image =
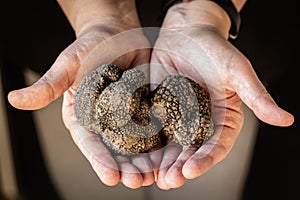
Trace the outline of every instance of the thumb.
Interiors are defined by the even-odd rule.
[[[32,85],[28,87],[17,90],[11,91],[8,95],[8,100],[10,104],[16,108],[24,110],[34,110],[42,108],[46,106],[53,101],[63,94],[63,92],[69,88],[73,82],[75,77],[76,71],[78,68],[77,59],[76,55],[68,55],[62,53],[57,59],[50,69],[36,82]]]
[[[233,70],[240,73],[232,73],[231,76],[232,77],[231,82],[233,89],[237,92],[239,96],[242,100],[254,113],[260,120],[271,125],[280,126],[290,126],[294,121],[293,115],[278,106],[266,89],[257,76],[249,61],[248,61],[235,67],[237,69]]]

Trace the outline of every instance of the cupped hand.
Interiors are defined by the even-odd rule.
[[[164,75],[175,72],[188,77],[199,83],[209,92],[213,106],[214,135],[199,148],[193,147],[183,147],[172,142],[165,147],[162,158],[157,180],[157,185],[162,189],[168,189],[181,187],[185,183],[187,179],[193,179],[203,174],[217,163],[224,159],[231,149],[238,135],[243,124],[243,116],[242,103],[245,103],[254,113],[259,119],[266,123],[277,126],[288,126],[292,124],[294,119],[292,115],[279,107],[272,98],[264,86],[258,78],[249,61],[245,56],[229,42],[224,34],[226,32],[212,26],[208,23],[188,23],[195,17],[185,13],[189,8],[183,4],[175,7],[167,15],[154,47],[151,58],[151,81],[155,82],[159,82]]]
[[[62,52],[48,71],[35,83],[28,87],[10,92],[8,96],[9,102],[15,107],[19,109],[32,110],[43,108],[63,94],[64,94],[62,110],[64,124],[70,132],[74,141],[88,160],[103,183],[111,186],[121,182],[126,186],[130,188],[137,188],[146,185],[151,185],[154,181],[154,176],[150,160],[147,155],[139,155],[130,157],[120,156],[113,156],[96,134],[90,132],[79,125],[74,113],[74,94],[81,80],[89,73],[97,67],[105,63],[114,63],[124,69],[137,66],[149,62],[150,54],[148,41],[140,29],[115,23],[106,24],[99,22],[87,27],[78,35],[77,39]]]

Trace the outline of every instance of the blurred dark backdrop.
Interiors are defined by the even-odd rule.
[[[300,28],[299,24],[300,14],[294,1],[287,1],[283,2],[268,0],[249,0],[241,13],[243,21],[240,37],[234,43],[250,60],[259,76],[266,86],[268,90],[278,104],[295,115],[295,123],[291,127],[283,128],[271,126],[261,122],[259,126],[259,130],[250,170],[244,192],[244,199],[300,199],[300,159],[299,155],[300,139],[300,122],[299,124],[300,111],[298,90],[299,84],[299,77],[298,70],[299,66]]]
[[[249,59],[261,79],[278,104],[295,115],[295,124],[287,128],[274,127],[260,122],[258,135],[249,174],[244,191],[243,199],[300,199],[300,161],[299,157],[300,137],[299,125],[300,109],[298,98],[299,76],[296,70],[298,66],[300,39],[299,12],[295,1],[249,0],[241,12],[242,18],[242,25],[240,34],[237,40],[232,41]],[[51,65],[62,50],[75,39],[74,33],[56,1],[35,1],[2,1],[0,6],[1,24],[0,38],[1,46],[1,59],[3,71],[11,75],[22,71],[24,67],[29,67],[42,75]],[[137,0],[141,20],[144,26],[159,26],[157,19],[159,15],[160,1]],[[24,83],[18,76],[13,76],[9,86],[4,92],[21,87]],[[30,143],[30,137],[19,137],[15,139],[22,139],[21,146]]]

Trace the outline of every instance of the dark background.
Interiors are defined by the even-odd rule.
[[[298,120],[300,116],[299,95],[299,74],[297,70],[299,66],[298,62],[300,50],[299,51],[300,40],[299,11],[295,1],[249,0],[241,11],[242,23],[240,34],[237,40],[231,42],[236,46],[248,57],[257,73],[271,94],[279,105],[295,115],[295,123],[290,127],[284,128],[271,126],[260,122],[253,158],[244,191],[243,199],[300,199],[300,160],[299,156],[300,138],[300,125]],[[2,76],[4,75],[5,97],[8,91],[25,86],[21,76],[16,75],[28,66],[42,75],[48,69],[62,50],[75,39],[74,33],[56,1],[35,1],[2,1],[0,7],[1,23],[0,40]],[[160,1],[137,0],[141,19],[144,26],[159,26],[157,19],[159,15]],[[18,149],[18,145],[23,145],[31,142],[30,136],[22,137],[16,134],[12,134],[15,140],[14,147]],[[26,126],[26,122],[19,113],[15,113],[10,116],[12,121],[19,117],[21,122]],[[15,150],[15,154],[21,159],[22,155]],[[32,158],[31,162],[33,166],[36,161]],[[18,181],[24,181],[25,176]],[[8,106],[8,112],[12,109]],[[23,174],[28,172],[21,170]]]
[[[260,125],[252,162],[246,186],[244,192],[244,199],[300,199],[300,159],[299,155],[300,139],[300,122],[299,124],[300,111],[298,90],[299,82],[299,76],[298,72],[299,64],[298,60],[300,51],[300,42],[299,37],[300,31],[299,20],[300,15],[298,9],[292,1],[274,1],[266,0],[262,1],[256,0],[249,0],[242,12],[243,24],[240,36],[238,40],[233,43],[249,58],[258,74],[265,84],[268,90],[275,100],[280,106],[294,114],[295,118],[295,123],[291,127],[283,128],[271,126],[261,122]]]

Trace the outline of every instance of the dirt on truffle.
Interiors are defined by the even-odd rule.
[[[137,69],[131,69],[124,71],[112,64],[104,64],[96,69],[83,79],[78,88],[75,95],[75,114],[80,124],[90,131],[100,135],[104,143],[117,153],[126,155],[146,152],[161,143],[161,134],[183,146],[194,145],[201,146],[203,142],[213,134],[213,124],[211,118],[211,104],[209,95],[199,84],[188,78],[178,75],[167,75],[154,91],[150,91],[150,86],[146,81],[145,74],[141,71]]]

